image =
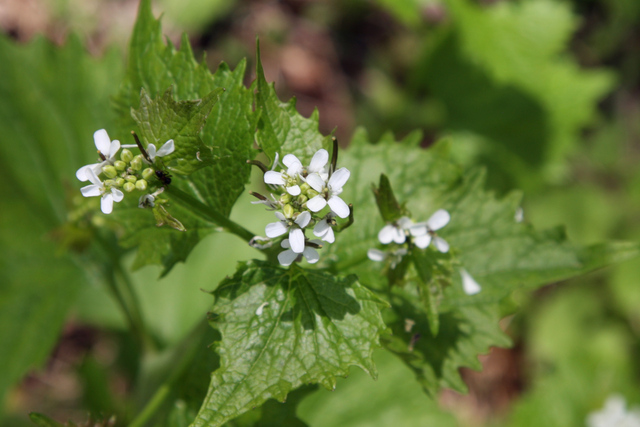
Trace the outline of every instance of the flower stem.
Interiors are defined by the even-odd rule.
[[[192,212],[196,214],[207,221],[212,222],[222,227],[227,231],[238,236],[248,242],[256,235],[233,221],[229,219],[213,208],[204,204],[185,192],[173,186],[170,185],[165,187],[165,191],[174,197],[174,199],[192,208]]]

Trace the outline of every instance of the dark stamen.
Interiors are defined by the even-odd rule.
[[[106,161],[107,159],[105,155],[100,151],[98,150],[97,152],[99,156],[102,161]]]
[[[338,158],[338,142],[336,137],[332,137],[333,146],[331,164],[329,172],[329,176],[331,176],[336,169],[337,162]]]
[[[262,170],[263,173],[265,173],[269,171],[269,168],[261,162],[257,160],[247,160],[247,163],[258,167]]]
[[[324,246],[322,244],[314,243],[316,242],[307,241],[305,245],[313,248],[320,249]]]
[[[260,200],[265,201],[263,200],[268,200],[267,197],[264,196],[258,193],[251,191],[250,190],[249,194],[259,199]]]
[[[130,131],[133,136],[137,145],[143,156],[148,162],[152,164],[153,163],[144,147],[142,145],[135,131]]]

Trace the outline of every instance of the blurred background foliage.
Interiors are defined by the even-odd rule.
[[[525,189],[524,217],[541,229],[565,223],[569,237],[579,243],[640,239],[640,4],[637,0],[334,0],[330,1],[158,0],[155,5],[169,39],[177,43],[183,30],[213,70],[222,59],[234,67],[242,57],[254,62],[255,36],[260,36],[265,73],[284,100],[296,95],[299,109],[306,116],[318,107],[322,132],[333,131],[345,146],[357,126],[364,126],[375,141],[388,130],[400,137],[417,128],[424,130],[424,148],[443,136],[452,135],[454,156],[463,164],[487,166],[490,186],[499,194],[514,188]],[[14,367],[15,375],[0,379],[0,393],[7,389],[2,426],[29,425],[25,413],[36,410],[60,419],[86,420],[86,409],[101,416],[130,410],[131,401],[144,402],[149,390],[130,397],[132,379],[153,385],[155,360],[134,361],[135,347],[125,333],[126,322],[95,276],[60,254],[66,244],[55,239],[74,194],[73,173],[84,157],[69,147],[38,146],[49,132],[85,140],[90,151],[92,131],[109,125],[110,113],[102,108],[117,90],[123,71],[123,57],[137,8],[136,0],[1,0],[0,5],[0,98],[0,129],[2,133],[0,235],[2,257],[0,276],[1,347],[0,363]],[[374,384],[360,371],[340,383],[334,394],[320,389],[303,398],[298,415],[312,426],[460,425],[465,426],[583,426],[588,412],[598,410],[611,393],[621,393],[631,405],[640,403],[640,263],[633,261],[565,283],[551,285],[533,294],[515,294],[513,300],[522,310],[502,323],[515,342],[513,349],[495,349],[482,359],[484,371],[463,373],[471,392],[465,397],[446,390],[435,403],[426,397],[401,363],[382,354],[378,356],[380,379]],[[206,312],[211,300],[198,289],[212,287],[234,268],[235,260],[253,256],[243,243],[231,236],[213,235],[196,247],[187,267],[181,264],[160,281],[158,268],[145,267],[132,275],[131,281],[140,294],[144,313],[160,348],[179,342]],[[260,229],[245,197],[233,211],[233,217]],[[6,161],[20,149],[46,153],[23,165]],[[21,189],[14,176],[28,170],[34,185]],[[52,301],[35,316],[26,309],[36,301]],[[39,283],[29,294],[12,292],[20,283]],[[98,58],[77,60],[85,47]],[[39,37],[39,33],[65,47],[61,51]],[[223,254],[211,254],[219,243],[230,249]],[[28,347],[35,341],[42,350],[35,357]],[[7,99],[19,84],[23,97]],[[93,270],[111,268],[108,259]],[[124,254],[124,263],[131,263],[131,254]]]

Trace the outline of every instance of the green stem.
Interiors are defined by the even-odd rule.
[[[227,231],[238,236],[248,242],[256,235],[248,230],[226,217],[216,210],[199,201],[190,195],[179,189],[174,186],[169,185],[165,187],[165,191],[174,197],[174,199],[191,208],[193,213],[210,222],[212,222],[222,227]]]
[[[112,271],[106,273],[108,287],[124,314],[130,329],[143,349],[148,348],[154,349],[155,345],[148,332],[145,326],[139,301],[139,299],[128,275],[122,266],[120,256],[112,250],[112,245],[97,232],[95,239],[98,244],[99,249],[104,252],[105,257],[110,261],[108,266]],[[118,284],[121,283],[126,292],[126,299]],[[120,280],[116,280],[116,272],[118,275]]]
[[[178,359],[171,365],[176,367],[166,381],[161,384],[154,394],[134,420],[128,424],[131,427],[141,427],[145,426],[159,409],[160,409],[175,387],[175,383],[179,381],[188,368],[192,365],[192,361],[203,344],[203,337],[208,327],[208,321],[204,320],[197,324],[184,341],[174,350]]]

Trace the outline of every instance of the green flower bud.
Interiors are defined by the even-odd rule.
[[[311,188],[308,183],[307,184],[306,182],[301,185],[300,186],[301,192],[304,193],[311,189]]]
[[[128,163],[132,161],[134,157],[131,151],[125,148],[121,152],[121,154],[120,157],[123,162]]]
[[[118,188],[119,186],[119,188],[123,186],[126,180],[120,177],[116,179],[115,178],[115,183]]]
[[[115,180],[109,179],[108,179],[104,181],[105,188],[106,187],[111,187],[116,185],[116,184]]]
[[[147,181],[143,179],[139,179],[135,184],[136,189],[143,191],[147,189]]]
[[[119,160],[114,162],[114,167],[119,171],[124,171],[126,167],[126,163],[123,161]]]
[[[302,194],[297,197],[297,202],[302,205],[303,204],[306,202],[307,202],[308,198],[303,194]]]
[[[290,203],[292,198],[291,194],[285,193],[280,196],[280,202],[284,204]]]
[[[155,170],[152,168],[147,168],[142,171],[142,177],[146,180],[148,180],[155,175]]]
[[[115,178],[117,175],[117,171],[115,167],[110,165],[107,165],[102,167],[102,172],[109,178]]]
[[[136,176],[130,175],[126,175],[124,179],[128,182],[135,184],[138,178]]]
[[[310,199],[318,195],[319,193],[316,191],[312,189],[310,189],[305,193],[308,198],[309,199]]]
[[[142,157],[143,156],[139,155],[135,157],[134,157],[132,161],[130,163],[132,169],[136,171],[137,171],[141,170],[142,166]]]
[[[289,219],[292,218],[292,217],[294,213],[294,209],[290,204],[286,204],[283,208],[283,213],[285,217]]]
[[[126,182],[123,187],[124,191],[129,192],[130,192],[134,191],[136,187],[133,183],[129,182]]]

